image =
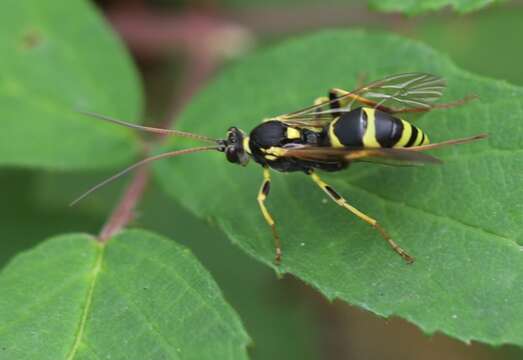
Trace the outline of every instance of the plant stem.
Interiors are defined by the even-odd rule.
[[[130,183],[127,187],[120,201],[111,214],[108,220],[103,227],[98,238],[100,242],[105,243],[115,234],[121,230],[135,218],[135,209],[142,197],[149,179],[149,166],[143,166],[136,171]]]
[[[185,71],[179,91],[172,95],[171,105],[166,110],[165,121],[161,122],[161,127],[170,128],[173,124],[179,111],[199,88],[203,84],[208,80],[224,59],[244,50],[245,44],[252,40],[248,32],[242,27],[217,17],[195,14],[187,14],[172,16],[162,16],[141,6],[138,3],[128,8],[118,8],[116,12],[108,14],[114,26],[131,49],[135,50],[135,55],[157,54],[158,51],[168,53],[174,48],[182,51],[185,56]],[[150,171],[148,165],[138,168],[129,185],[125,189],[122,197],[103,227],[98,237],[100,242],[105,243],[113,236],[127,226],[135,218],[135,209],[139,203],[147,186],[150,175]],[[160,142],[163,136],[158,136],[154,142]],[[155,44],[149,49],[146,44]]]

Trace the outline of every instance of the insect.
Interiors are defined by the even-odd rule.
[[[445,109],[464,104],[473,98],[467,97],[451,103],[435,104],[446,86],[446,81],[441,77],[424,73],[404,73],[390,76],[364,85],[352,91],[331,88],[327,97],[317,98],[313,105],[300,110],[266,119],[248,134],[236,127],[229,128],[224,140],[186,132],[140,126],[94,113],[83,113],[114,123],[145,131],[189,138],[209,143],[213,145],[174,151],[147,158],[129,167],[95,186],[76,199],[73,204],[104,185],[137,167],[156,160],[192,153],[212,150],[224,153],[229,162],[244,166],[252,159],[263,168],[263,179],[257,198],[262,215],[271,229],[274,240],[276,265],[280,263],[282,254],[281,243],[274,219],[265,205],[271,186],[270,169],[282,172],[303,172],[338,205],[373,227],[395,252],[410,264],[414,259],[394,241],[378,221],[357,209],[332,187],[321,179],[318,171],[335,172],[346,169],[351,163],[359,161],[408,166],[441,163],[439,159],[421,152],[441,147],[472,142],[488,136],[483,134],[430,144],[427,134],[403,118],[402,114],[427,112],[436,109]]]

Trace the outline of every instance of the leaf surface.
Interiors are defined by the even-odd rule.
[[[358,76],[365,75],[369,81],[395,73],[421,71],[442,75],[448,80],[449,86],[442,101],[450,101],[475,92],[481,99],[460,108],[431,112],[418,120],[416,124],[428,133],[433,142],[487,132],[491,137],[479,143],[463,145],[431,152],[445,161],[441,166],[410,168],[357,164],[345,172],[321,175],[356,207],[379,220],[397,242],[417,259],[413,265],[407,265],[392,251],[375,230],[334,204],[303,173],[274,174],[267,206],[274,216],[283,242],[283,263],[277,271],[292,273],[312,285],[330,299],[339,298],[383,316],[400,316],[416,324],[427,333],[441,331],[464,341],[477,340],[492,344],[510,343],[523,345],[523,305],[517,300],[523,297],[523,250],[523,208],[521,119],[523,115],[523,90],[505,83],[475,76],[457,68],[445,57],[420,43],[393,36],[352,31],[322,33],[284,43],[252,55],[226,71],[195,99],[181,117],[180,128],[216,137],[224,136],[228,127],[234,125],[249,131],[264,118],[305,107],[332,87],[355,88]],[[261,168],[255,164],[243,168],[228,163],[221,153],[203,153],[159,162],[156,167],[157,176],[168,193],[197,215],[217,223],[237,245],[261,261],[273,267],[274,248],[270,230],[259,212],[256,195],[262,180]]]
[[[503,2],[503,0],[425,0],[421,1],[413,0],[369,0],[369,3],[372,8],[382,11],[391,12],[401,12],[411,15],[415,15],[426,12],[439,10],[446,7],[450,7],[457,12],[461,13],[465,13],[477,10],[493,4]]]
[[[142,108],[142,96],[138,79],[130,60],[122,46],[89,2],[82,0],[73,0],[64,2],[32,0],[24,1],[7,0],[2,6],[9,11],[0,11],[0,65],[4,71],[0,75],[0,165],[35,167],[66,170],[110,167],[128,161],[138,150],[137,136],[129,129],[112,126],[78,114],[78,110],[90,110],[136,122]]]
[[[224,300],[219,289],[208,273],[188,250],[164,238],[142,230],[131,230],[119,234],[104,247],[87,235],[77,234],[59,236],[46,241],[34,249],[18,256],[0,274],[0,288],[3,294],[0,298],[0,357],[10,359],[97,359],[101,358],[122,359],[136,358],[149,359],[246,359],[246,346],[249,340],[238,317]]]

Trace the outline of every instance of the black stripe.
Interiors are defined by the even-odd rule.
[[[328,185],[327,186],[326,184],[325,189],[335,200],[337,200],[341,199],[341,196],[332,188]]]
[[[392,147],[398,142],[401,137],[403,130],[403,125],[401,120],[394,117],[387,113],[377,110],[375,112],[375,125],[376,139],[382,147]]]
[[[358,108],[346,113],[342,114],[334,125],[334,133],[338,139],[343,145],[347,146],[362,147],[363,145],[363,139],[367,126],[367,116],[362,108]]]
[[[409,139],[409,140],[405,146],[406,147],[411,147],[414,143],[417,137],[418,131],[418,130],[415,126],[411,125],[412,130],[411,135]]]
[[[263,183],[262,193],[267,196],[269,194],[270,188],[270,183],[271,185],[270,181],[265,181],[264,185]]]
[[[394,118],[392,131],[391,134],[391,140],[392,144],[391,147],[395,145],[400,139],[403,133],[404,129],[403,123],[400,119]]]

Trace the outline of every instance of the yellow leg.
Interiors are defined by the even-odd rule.
[[[264,179],[259,191],[257,198],[258,203],[260,207],[262,214],[265,220],[272,230],[275,246],[275,261],[276,265],[280,265],[282,252],[281,249],[281,243],[280,238],[276,230],[275,222],[265,205],[265,201],[269,193],[271,184],[270,173],[269,169],[266,166],[263,173]]]
[[[392,112],[393,109],[380,105],[375,101],[362,97],[357,94],[353,94],[345,90],[337,88],[334,88],[329,91],[329,96],[332,100],[332,98],[339,98],[339,107],[346,107],[350,106],[352,109],[354,102],[358,102],[361,104],[369,106],[378,108],[380,110],[387,112]]]
[[[325,102],[329,100],[329,98],[325,96],[321,96],[323,97],[319,97],[315,99],[314,104],[314,105],[318,105]]]
[[[321,96],[323,97],[317,97],[314,102],[315,107],[316,106],[326,102],[329,101],[329,98],[325,96]],[[320,107],[318,107],[315,111],[316,113],[320,113],[321,111],[325,110],[324,106]],[[318,116],[319,115],[315,116],[318,117]]]
[[[397,244],[393,241],[386,231],[382,228],[376,220],[368,216],[352,206],[340,195],[330,186],[321,180],[321,179],[316,173],[312,172],[310,175],[313,181],[334,201],[340,206],[351,212],[359,218],[367,223],[377,230],[381,235],[385,239],[395,252],[399,254],[407,263],[411,263],[415,260],[410,255]]]
[[[316,113],[321,113],[322,111],[331,110],[331,111],[341,107],[340,102],[336,101],[335,101],[337,96],[330,93],[329,92],[329,97],[325,96],[316,98],[317,99],[313,102],[315,106],[319,105],[323,103],[329,103],[324,106],[316,108]],[[340,114],[337,112],[331,112],[331,114],[332,118],[336,118]]]

